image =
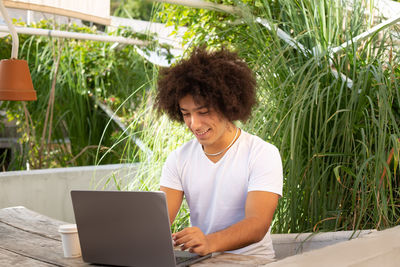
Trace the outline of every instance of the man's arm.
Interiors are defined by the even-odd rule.
[[[173,189],[166,187],[160,186],[160,190],[164,192],[166,195],[167,204],[170,222],[172,226],[172,224],[180,208],[183,198],[183,191]]]
[[[270,226],[274,212],[277,206],[279,196],[275,193],[260,191],[252,191],[248,193],[245,206],[245,218],[237,223],[223,230],[206,235],[197,227],[190,227],[174,234],[173,237],[176,245],[182,245],[182,249],[188,249],[192,252],[203,255],[219,251],[224,251],[237,249],[259,241],[265,236]]]

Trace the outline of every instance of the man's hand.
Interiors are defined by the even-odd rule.
[[[238,249],[257,242],[263,239],[269,228],[279,199],[279,195],[275,193],[263,191],[249,191],[246,201],[245,212],[245,218],[242,220],[222,230],[205,235],[198,227],[190,227],[183,230],[172,235],[174,241],[176,246],[181,246],[182,250],[190,249],[189,251],[201,255],[205,255],[214,252],[220,252]]]
[[[204,255],[208,254],[212,252],[211,245],[206,235],[197,227],[188,227],[181,231],[173,234],[172,233],[172,237],[174,241],[175,246],[181,246],[181,249],[184,250],[189,249],[189,252],[195,253],[200,255]]]

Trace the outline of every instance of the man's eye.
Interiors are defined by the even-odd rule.
[[[199,112],[199,114],[204,115],[208,114],[210,112],[208,111],[201,111],[203,112]]]
[[[189,116],[189,113],[182,113],[182,116],[185,117]]]

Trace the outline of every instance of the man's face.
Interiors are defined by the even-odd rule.
[[[224,117],[213,109],[201,104],[196,104],[192,96],[188,95],[179,100],[180,109],[185,123],[195,136],[201,145],[203,145],[204,149],[211,153],[215,150],[219,150],[225,147],[227,142],[229,143],[232,139],[227,130],[231,123]]]

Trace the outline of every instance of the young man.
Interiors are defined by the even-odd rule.
[[[269,229],[278,200],[282,193],[282,166],[279,152],[276,147],[236,127],[233,122],[238,120],[247,121],[255,102],[255,80],[251,71],[245,62],[238,58],[237,54],[224,49],[216,52],[209,52],[202,48],[194,50],[190,57],[161,72],[156,103],[158,110],[167,113],[171,119],[185,123],[196,138],[173,151],[169,156],[163,168],[160,187],[166,194],[170,220],[173,222],[185,196],[189,206],[192,226],[173,234],[175,244],[201,255],[224,251],[274,259],[274,254]]]

